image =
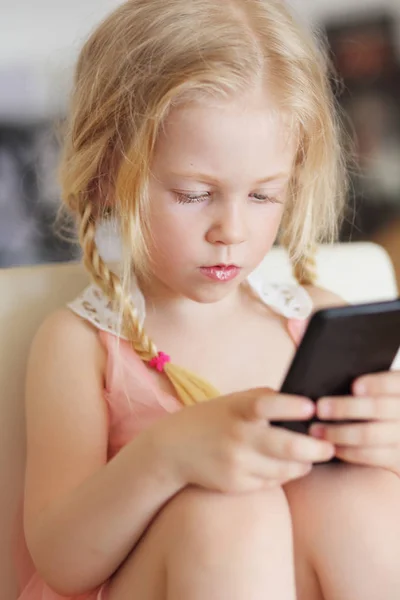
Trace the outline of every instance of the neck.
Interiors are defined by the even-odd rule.
[[[139,282],[140,289],[144,295],[146,302],[146,314],[150,318],[160,315],[165,319],[184,324],[190,322],[211,322],[231,315],[240,308],[243,307],[244,298],[246,294],[246,285],[243,283],[229,294],[220,300],[210,303],[201,303],[179,294],[157,281]]]

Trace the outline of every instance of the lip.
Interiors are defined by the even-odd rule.
[[[231,281],[237,277],[242,269],[236,265],[216,264],[218,265],[200,267],[200,271],[208,278],[218,282],[226,282]]]

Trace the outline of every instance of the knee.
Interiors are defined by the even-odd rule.
[[[347,464],[337,464],[317,467],[311,476],[299,482],[303,484],[303,489],[299,489],[300,495],[313,507],[313,513],[325,519],[328,517],[341,519],[347,516],[347,521],[357,522],[361,519],[370,521],[387,518],[395,506],[399,507],[400,497],[400,479],[394,473],[378,468],[365,467]]]
[[[279,543],[291,551],[292,539],[291,517],[286,497],[282,489],[278,487],[267,491],[236,495],[221,494],[189,486],[179,494],[165,507],[162,518],[166,529],[172,537],[174,547],[180,546],[199,557],[203,556],[212,559],[216,552],[220,557],[223,552],[231,550],[236,546],[246,547],[274,542]]]
[[[330,487],[332,497],[329,502],[329,515],[325,515],[325,519],[329,517],[333,518],[332,527],[336,527],[343,537],[352,537],[360,550],[371,557],[375,556],[378,562],[389,567],[394,560],[398,569],[400,550],[400,478],[393,473],[379,468],[362,467],[349,465],[342,465],[339,469]],[[327,494],[323,497],[327,500]]]
[[[289,484],[285,489],[291,510],[295,534],[318,552],[318,548],[329,543],[347,544],[371,556],[375,554],[380,560],[384,559],[386,565],[395,559],[397,563],[400,549],[400,478],[390,472],[377,468],[362,467],[348,464],[318,466],[308,477]]]

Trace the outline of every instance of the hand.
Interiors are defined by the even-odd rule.
[[[151,428],[154,442],[162,445],[163,454],[167,456],[168,462],[179,476],[182,486],[192,484],[216,491],[231,493],[253,491],[278,485],[306,475],[312,469],[312,463],[328,461],[334,454],[333,444],[270,425],[269,420],[309,420],[315,412],[315,404],[306,398],[281,395],[267,388],[259,388],[222,397],[184,409],[159,421]]]
[[[400,476],[400,370],[361,377],[354,382],[352,391],[355,396],[322,398],[317,402],[317,417],[322,420],[364,420],[369,422],[354,424],[341,424],[313,425],[310,429],[311,435],[317,438],[328,440],[334,444],[336,449],[335,455],[345,461],[362,465],[374,466],[383,468],[393,472]]]

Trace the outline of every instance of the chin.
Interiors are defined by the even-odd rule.
[[[212,304],[223,300],[239,288],[241,282],[236,281],[226,284],[219,284],[198,287],[197,289],[193,288],[185,290],[182,292],[186,297],[200,304]]]

